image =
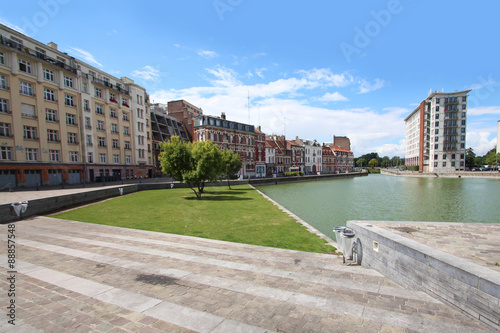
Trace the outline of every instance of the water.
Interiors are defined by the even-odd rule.
[[[383,175],[368,175],[370,176],[321,181],[263,186],[259,186],[258,189],[328,236],[334,238],[333,227],[345,225],[347,220],[427,221],[442,222],[477,222],[496,223],[500,222],[500,180],[486,179],[414,178]]]

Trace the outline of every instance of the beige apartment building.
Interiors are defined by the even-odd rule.
[[[92,181],[152,176],[150,121],[148,109],[148,96],[145,90],[127,78],[117,78],[59,51],[53,42],[46,45],[0,24],[0,189],[4,187],[73,184]]]

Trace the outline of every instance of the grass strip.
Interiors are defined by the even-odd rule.
[[[201,200],[197,200],[190,189],[175,189],[143,191],[57,214],[52,217],[70,220],[122,227],[192,236],[248,244],[319,253],[332,253],[335,249],[318,236],[307,231],[304,227],[263,197],[248,185],[234,186],[232,190],[225,187],[212,187],[206,188]]]

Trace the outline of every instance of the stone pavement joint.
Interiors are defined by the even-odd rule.
[[[376,332],[442,331],[451,332],[482,332],[489,329],[423,293],[402,288],[380,274],[364,267],[342,265],[341,257],[254,246],[175,235],[142,231],[40,217],[33,217],[16,223],[17,318],[27,332],[269,332],[322,332],[343,331]],[[3,269],[0,273],[0,293],[5,295],[8,288],[6,261],[5,255],[1,260]],[[7,226],[0,227],[0,247],[7,248]],[[2,331],[14,331],[4,323],[0,323]]]

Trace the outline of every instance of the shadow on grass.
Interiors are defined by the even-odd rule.
[[[236,190],[218,191],[214,192],[205,190],[203,193],[203,194],[218,195],[239,195],[244,194],[246,193],[241,190]]]

